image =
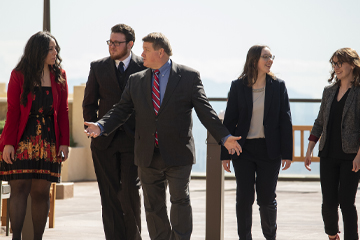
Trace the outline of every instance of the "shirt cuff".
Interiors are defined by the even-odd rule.
[[[232,135],[230,134],[221,139],[221,142],[224,147],[224,143],[226,142],[226,140]]]
[[[317,143],[317,142],[319,138],[313,135],[310,135],[308,139],[309,141],[313,141],[313,142]]]
[[[102,135],[104,131],[104,127],[99,123],[96,123],[97,125],[100,129],[100,135],[98,136],[101,136]]]

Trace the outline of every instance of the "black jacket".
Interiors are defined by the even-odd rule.
[[[120,85],[116,74],[117,70],[115,65],[115,61],[108,57],[92,62],[88,79],[85,90],[83,102],[83,116],[85,121],[90,122],[95,122],[105,115],[113,106],[114,104],[118,103],[124,90],[124,86]],[[130,75],[143,70],[146,69],[143,65],[142,58],[133,53],[128,67],[125,73],[124,80],[126,84]],[[107,137],[100,137],[92,139],[92,145],[101,150],[103,150],[107,148],[111,142],[115,134],[115,133]],[[128,137],[129,142],[134,141],[135,116],[133,114],[123,127],[124,131]],[[133,149],[133,145],[129,144],[129,149]],[[123,138],[126,138],[125,133]]]
[[[284,81],[278,79],[274,80],[271,76],[267,75],[266,80],[265,94],[264,117],[263,121],[266,144],[269,158],[274,159],[280,157],[283,159],[292,160],[293,146],[292,126],[289,100]],[[253,101],[252,98],[252,88],[247,86],[245,81],[242,79],[233,80],[231,87],[223,124],[225,125],[233,136],[240,136],[243,138],[239,140],[239,145],[244,146],[249,129],[252,116]],[[222,147],[221,154],[221,160],[237,159],[239,157],[235,154],[230,156],[226,148]]]

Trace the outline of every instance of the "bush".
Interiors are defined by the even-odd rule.
[[[77,144],[74,140],[72,134],[70,136],[70,147],[76,147],[77,145]]]
[[[0,135],[2,133],[5,123],[5,118],[4,120],[0,120]]]

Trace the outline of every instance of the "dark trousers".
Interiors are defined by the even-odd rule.
[[[139,176],[141,181],[144,197],[144,202],[146,217],[150,239],[155,240],[189,240],[192,232],[192,209],[190,203],[189,184],[192,165],[180,166],[167,166],[162,159],[159,150],[155,149],[152,161],[150,167],[139,167]],[[168,217],[166,203],[166,186],[169,187],[171,207],[170,210],[170,222]]]
[[[100,150],[92,146],[92,153],[95,171],[101,196],[103,225],[105,234],[107,240],[141,240],[141,217],[140,219],[141,207],[139,189],[140,183],[137,172],[137,168],[134,164],[134,156],[133,147],[129,146],[129,140],[125,141],[126,137],[124,132],[119,132],[114,138],[109,147],[105,150]]]
[[[268,240],[272,240],[276,239],[276,233],[277,227],[276,220],[277,214],[276,189],[279,171],[281,163],[281,159],[269,159],[267,153],[265,139],[247,139],[243,147],[243,151],[239,158],[232,161],[234,167],[237,185],[236,198],[236,209],[239,240],[251,240],[252,238],[251,232],[252,224],[252,207],[255,197],[255,189],[257,196],[257,203],[259,206],[261,221],[261,225],[264,237]]]
[[[338,206],[340,206],[342,212],[344,228],[344,240],[353,240],[358,239],[357,212],[355,205],[355,199],[360,175],[360,171],[356,173],[352,171],[352,161],[320,157],[320,176],[323,200],[322,205],[322,214],[325,227],[325,233],[329,235],[334,235],[339,232],[338,221]]]

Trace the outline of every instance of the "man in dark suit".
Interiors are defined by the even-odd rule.
[[[151,33],[143,38],[143,51],[142,56],[147,70],[131,75],[123,94],[120,102],[116,105],[96,123],[84,122],[88,127],[85,131],[88,136],[95,137],[102,135],[108,135],[125,122],[135,109],[136,115],[135,142],[135,163],[138,167],[144,195],[144,202],[147,222],[150,238],[159,240],[170,239],[190,239],[192,231],[192,212],[190,203],[189,188],[190,175],[192,166],[195,162],[195,148],[192,133],[192,109],[194,108],[200,120],[220,144],[221,140],[229,151],[240,153],[241,148],[237,141],[241,138],[231,136],[226,128],[224,127],[209,103],[207,98],[198,72],[188,67],[177,64],[170,59],[172,52],[168,39],[162,33]],[[166,181],[169,187],[171,205],[170,216],[170,222],[167,213],[165,194]]]
[[[134,113],[121,127],[117,127],[113,132],[106,137],[93,138],[91,144],[92,155],[100,192],[102,205],[102,213],[105,235],[107,240],[140,240],[141,223],[140,214],[139,177],[138,179],[137,168],[134,163],[134,140],[135,118]],[[142,58],[133,54],[131,50],[135,41],[135,34],[132,28],[124,24],[119,24],[112,27],[110,38],[107,42],[109,49],[110,56],[96,61],[92,62],[88,80],[86,85],[83,103],[83,116],[85,121],[97,121],[121,99],[121,95],[130,75],[144,69]]]

